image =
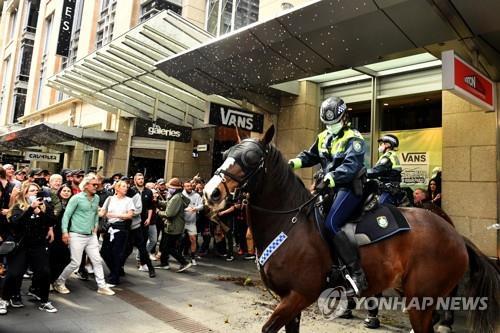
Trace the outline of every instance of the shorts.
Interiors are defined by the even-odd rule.
[[[188,235],[192,236],[197,235],[197,230],[196,223],[186,223],[185,226],[185,231],[187,231]]]

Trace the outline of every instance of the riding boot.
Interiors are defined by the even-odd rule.
[[[360,264],[360,260],[357,246],[350,241],[347,236],[342,230],[334,235],[333,242],[334,250],[341,260],[347,267],[349,272],[351,273],[351,277],[356,286],[358,290],[357,291],[353,288],[347,291],[347,295],[353,294],[360,295],[363,290],[367,289],[367,283],[365,275],[363,270]]]

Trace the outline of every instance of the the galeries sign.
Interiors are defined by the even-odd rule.
[[[246,130],[261,133],[263,132],[263,127],[264,119],[263,115],[236,108],[226,106],[215,103],[210,103],[210,106],[208,124],[219,125],[235,128],[236,127]]]
[[[189,127],[181,126],[173,124],[161,119],[158,119],[154,122],[137,118],[135,125],[135,136],[166,140],[172,141],[185,142],[190,142],[192,129]]]
[[[25,152],[25,159],[31,161],[50,162],[55,163],[59,163],[60,159],[60,154],[53,153],[49,153],[37,152],[27,151],[29,152]]]

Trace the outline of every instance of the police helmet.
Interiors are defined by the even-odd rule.
[[[326,125],[336,124],[342,120],[346,114],[347,106],[343,100],[337,97],[330,97],[323,101],[320,107],[320,118],[322,122]]]
[[[389,143],[393,149],[398,147],[399,146],[399,142],[398,138],[394,135],[390,134],[385,134],[387,135],[383,135],[380,139],[379,137],[378,142]]]

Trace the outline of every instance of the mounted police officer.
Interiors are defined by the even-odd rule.
[[[326,126],[326,130],[319,134],[310,149],[302,152],[297,157],[289,161],[290,166],[295,169],[306,167],[311,167],[319,163],[322,168],[324,176],[323,180],[330,188],[334,188],[336,195],[328,215],[325,221],[326,227],[333,236],[333,248],[335,252],[347,267],[351,274],[356,287],[348,291],[348,295],[354,293],[359,295],[367,286],[365,275],[361,266],[357,246],[351,242],[341,228],[360,204],[361,200],[361,191],[355,189],[361,187],[355,185],[360,181],[359,176],[364,167],[365,141],[357,130],[351,129],[347,114],[347,107],[343,100],[337,97],[330,97],[321,103],[320,112],[320,119]]]
[[[378,201],[382,204],[387,203],[397,206],[399,202],[398,196],[400,192],[401,174],[402,169],[396,151],[399,145],[399,140],[395,135],[387,134],[378,139],[379,146],[378,151],[382,154],[373,168],[367,170],[367,176],[369,178],[378,179],[382,184],[382,192]]]

